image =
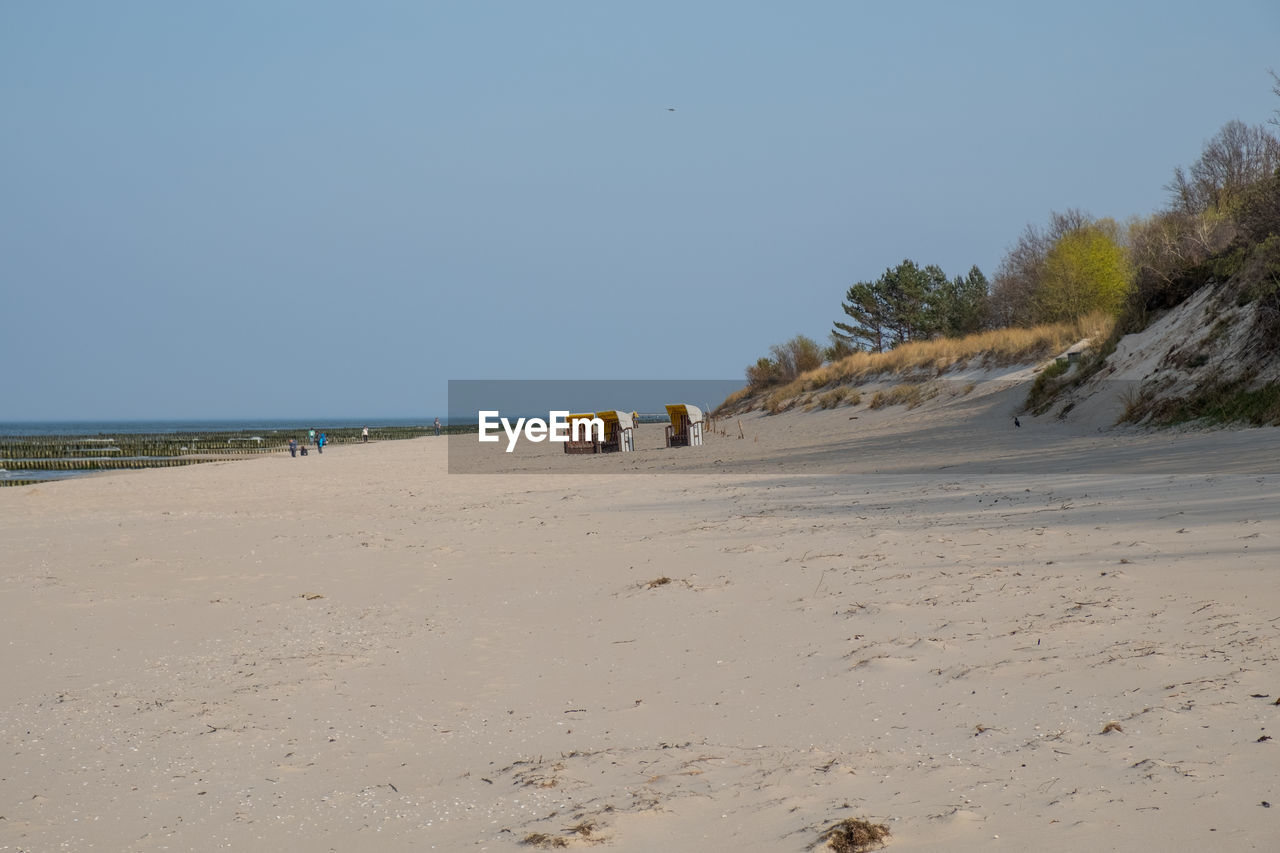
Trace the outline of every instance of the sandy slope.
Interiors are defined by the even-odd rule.
[[[1280,785],[1276,772],[1280,687],[1280,432],[1264,430],[1194,434],[1111,433],[1055,420],[1010,424],[1020,390],[981,389],[915,412],[838,410],[742,420],[748,438],[713,436],[703,449],[661,450],[661,427],[643,427],[638,454],[574,459],[545,446],[511,457],[437,439],[332,448],[323,455],[168,469],[0,490],[0,536],[4,540],[0,633],[5,689],[0,715],[0,850],[515,850],[533,832],[618,851],[806,851],[829,822],[853,815],[890,824],[893,850],[1277,849]],[[446,475],[449,464],[515,474]]]

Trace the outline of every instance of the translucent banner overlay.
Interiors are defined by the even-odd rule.
[[[1140,383],[1120,380],[1100,383],[1086,398],[1054,400],[1038,414],[1027,413],[1029,381],[929,379],[914,383],[897,381],[803,391],[781,399],[760,395],[749,408],[719,410],[726,398],[742,389],[742,380],[450,380],[448,398],[448,470],[450,474],[717,474],[923,476],[928,479],[965,476],[1100,477],[1171,474],[1184,475],[1245,474],[1280,475],[1280,429],[1153,429],[1118,423],[1140,397]]]

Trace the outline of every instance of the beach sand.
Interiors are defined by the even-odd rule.
[[[572,458],[545,444],[508,456],[466,437],[338,446],[318,454],[117,474],[0,491],[0,642],[5,686],[0,716],[0,851],[519,850],[523,840],[622,851],[807,851],[834,821],[858,817],[890,827],[889,850],[1280,850],[1280,736],[1280,430],[1143,433],[1029,419],[1011,426],[1018,390],[965,395],[935,408],[792,413],[730,421],[701,448],[662,449],[662,426],[641,426],[635,454]]]

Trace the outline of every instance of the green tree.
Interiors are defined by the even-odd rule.
[[[835,322],[831,335],[834,341],[842,341],[857,349],[883,353],[886,346],[887,307],[875,282],[858,282],[848,289],[842,309],[851,322]]]
[[[938,266],[930,265],[922,268],[908,258],[895,267],[886,270],[876,285],[887,307],[887,322],[891,347],[912,340],[929,337],[939,330],[939,318],[938,303],[941,292],[948,284],[946,276]]]
[[[899,265],[888,269],[874,282],[858,282],[848,290],[842,308],[850,322],[836,322],[832,332],[833,348],[829,351],[837,352],[840,344],[879,353],[908,341],[931,337],[938,334],[955,335],[977,331],[984,322],[988,295],[988,282],[976,265],[966,277],[949,280],[937,265],[920,266],[910,259],[904,259]]]
[[[941,286],[936,302],[937,319],[935,325],[945,336],[956,337],[975,333],[981,330],[985,322],[989,292],[988,280],[975,264],[964,278],[959,276]]]
[[[1066,322],[1093,311],[1118,314],[1123,307],[1132,282],[1132,275],[1127,254],[1112,233],[1115,225],[1106,220],[1070,231],[1059,237],[1045,257],[1042,276],[1034,295],[1035,317],[1038,322]]]
[[[1062,212],[1051,212],[1048,228],[1042,228],[1030,223],[1002,261],[995,275],[987,308],[986,324],[992,327],[1029,326],[1040,321],[1038,310],[1038,298],[1045,279],[1047,258],[1051,250],[1065,235],[1090,226],[1096,221],[1088,214],[1075,208]]]

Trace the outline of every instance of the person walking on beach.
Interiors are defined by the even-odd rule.
[[[369,439],[369,429],[366,424],[362,430],[362,442],[367,443]]]
[[[309,430],[308,437],[308,444],[314,444],[316,439],[316,430],[313,428]]]
[[[434,421],[435,436],[439,437],[441,433],[441,424],[440,420],[437,416]]]
[[[296,438],[291,437],[288,444],[289,450],[292,457],[296,458],[298,446]]]
[[[317,445],[318,449],[318,452],[322,453],[324,445],[327,443],[327,435],[323,431],[319,433]]]

